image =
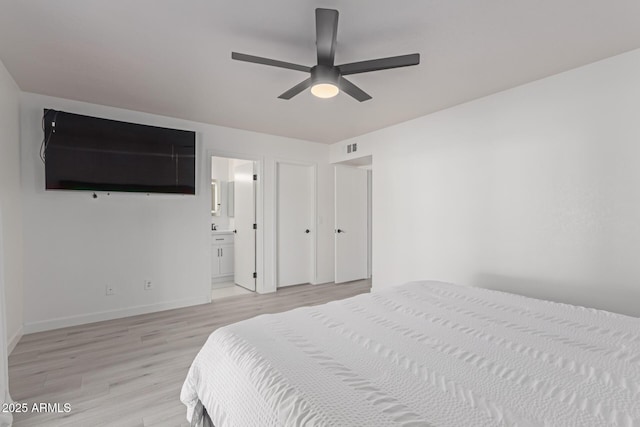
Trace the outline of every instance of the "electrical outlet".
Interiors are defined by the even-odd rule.
[[[144,282],[144,290],[152,290],[153,288],[153,282],[149,279],[145,279]]]
[[[105,293],[107,296],[114,295],[115,293],[115,289],[114,287],[110,285],[106,285],[105,289]]]

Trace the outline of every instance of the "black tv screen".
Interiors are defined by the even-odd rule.
[[[76,190],[195,194],[195,132],[129,123],[46,109],[43,117],[46,190]]]

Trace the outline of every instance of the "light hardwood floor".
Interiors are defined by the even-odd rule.
[[[219,327],[264,313],[275,313],[303,306],[316,305],[370,291],[370,280],[343,284],[303,285],[280,289],[277,293],[264,295],[254,294],[229,297],[203,305],[102,322],[27,335],[22,338],[9,358],[10,391],[15,402],[71,403],[71,413],[15,414],[14,426],[186,426],[186,410],[179,400],[179,393],[190,364],[210,333]]]

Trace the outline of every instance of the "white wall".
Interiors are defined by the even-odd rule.
[[[19,107],[20,93],[17,86],[2,63],[0,61],[0,209],[3,213],[2,226],[4,233],[4,276],[6,304],[6,331],[8,339],[9,351],[11,351],[21,336],[22,332],[23,306],[23,258],[22,213],[20,186],[20,134]]]
[[[9,391],[8,358],[9,351],[8,351],[6,331],[6,314],[4,272],[4,250],[3,241],[2,218],[2,211],[0,206],[0,404],[10,403],[12,400]],[[12,414],[9,410],[8,412],[0,411],[0,427],[11,427],[13,419]]]
[[[334,145],[332,149],[332,162],[346,159],[342,149],[347,143],[358,142],[360,150],[373,154],[373,282],[374,290],[410,280],[437,279],[503,290],[640,316],[640,145],[640,49],[625,54]]]
[[[16,345],[22,334],[23,296],[22,249],[22,228],[20,191],[19,152],[19,89],[2,63],[0,61],[0,403],[11,402],[8,387],[8,355]],[[12,414],[0,412],[0,426],[10,426],[12,422]]]
[[[274,292],[273,273],[273,217],[274,207],[272,197],[275,157],[318,163],[320,216],[329,217],[333,209],[332,188],[332,170],[328,163],[329,146],[301,141],[62,99],[23,93],[21,114],[22,132],[22,153],[21,157],[24,203],[25,289],[25,330],[29,332],[159,309],[208,302],[210,295],[210,155],[238,157],[260,157],[264,163],[262,182],[264,189],[264,233],[265,263],[263,292]],[[121,194],[102,195],[96,200],[87,192],[44,191],[44,167],[37,155],[42,136],[41,120],[43,107],[145,124],[196,130],[197,134],[197,196]],[[326,221],[319,228],[320,255],[317,282],[331,281],[333,272],[333,236],[330,222]],[[142,281],[147,278],[154,280],[155,290],[144,291]],[[105,297],[105,284],[115,285],[116,295]]]

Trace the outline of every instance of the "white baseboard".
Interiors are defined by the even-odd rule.
[[[138,315],[197,305],[205,304],[211,302],[211,295],[201,297],[186,299],[154,304],[136,306],[127,308],[73,316],[56,318],[55,319],[25,323],[24,328],[24,334],[28,334],[67,327],[80,325]]]
[[[11,413],[7,412],[0,412],[0,426],[4,427],[5,426],[9,426],[9,427],[13,425],[13,418]],[[11,399],[6,398],[1,402],[4,403],[11,403]]]
[[[9,338],[7,345],[7,355],[10,355],[23,335],[23,329],[21,326],[14,334],[13,336]]]

